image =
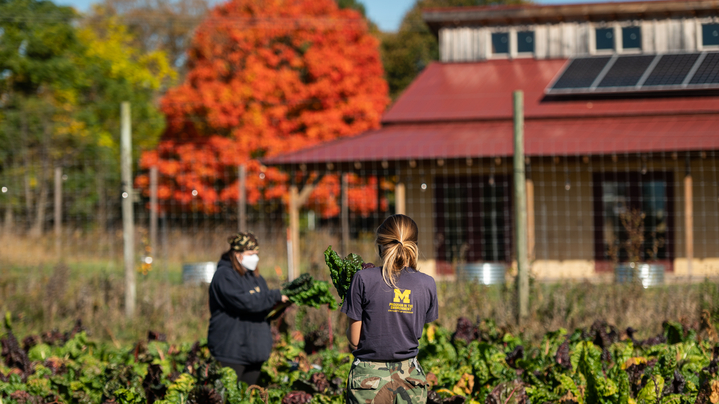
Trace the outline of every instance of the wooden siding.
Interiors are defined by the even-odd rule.
[[[593,22],[565,22],[553,24],[547,24],[512,26],[474,26],[444,27],[439,30],[440,59],[444,62],[469,62],[486,60],[492,58],[491,45],[491,32],[510,32],[510,54],[496,56],[501,58],[512,57],[524,57],[528,55],[516,55],[516,31],[533,30],[535,34],[535,50],[533,56],[537,59],[550,59],[589,56],[597,53],[595,49],[595,29],[601,27],[614,27],[615,37],[615,52],[622,52],[622,27],[637,26],[641,27],[642,46],[641,53],[663,53],[701,50],[701,24],[713,20],[705,18],[671,18],[658,20]],[[636,53],[636,49],[628,52]]]

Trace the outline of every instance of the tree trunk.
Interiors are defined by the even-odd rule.
[[[4,218],[4,223],[3,230],[5,235],[8,236],[12,234],[13,228],[14,217],[13,216],[13,211],[11,203],[7,203]]]
[[[42,167],[38,177],[38,184],[40,188],[38,201],[36,207],[36,215],[30,235],[33,237],[38,237],[42,236],[44,230],[45,216],[48,194],[48,188],[46,182],[48,176],[47,174],[48,166],[47,161],[44,157],[42,160]]]
[[[96,188],[98,196],[98,202],[97,219],[98,229],[101,234],[103,234],[106,232],[107,220],[107,204],[105,190],[105,185],[104,170],[101,168],[99,168],[96,177]]]
[[[27,223],[30,223],[32,219],[33,195],[30,184],[30,177],[31,167],[28,148],[26,143],[28,138],[28,134],[27,117],[24,111],[21,115],[22,150],[24,170],[23,171],[23,175],[25,199],[25,206],[26,210],[25,214]]]
[[[47,147],[50,137],[50,128],[48,123],[44,116],[42,120],[43,126],[43,140],[40,146],[41,169],[38,178],[38,184],[40,188],[36,209],[36,217],[31,230],[31,237],[38,237],[43,236],[45,220],[45,216],[48,194],[48,189],[47,180],[49,176],[48,170],[49,166],[49,154],[47,151]]]

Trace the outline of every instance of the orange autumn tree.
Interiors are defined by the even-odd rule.
[[[184,83],[168,91],[160,103],[168,124],[157,149],[143,153],[140,164],[144,170],[157,165],[160,175],[158,197],[164,206],[174,204],[186,209],[215,213],[238,198],[237,166],[244,163],[248,169],[247,184],[248,203],[281,198],[287,193],[287,176],[275,169],[262,167],[258,159],[292,151],[341,137],[354,135],[379,126],[381,114],[389,102],[387,85],[383,78],[377,39],[369,34],[366,23],[357,11],[338,8],[334,0],[233,0],[215,7],[198,29],[187,53],[189,70]],[[326,176],[313,193],[309,201],[327,217],[336,214],[339,183],[336,177]],[[364,188],[364,197],[351,198],[351,209],[366,215],[377,207],[376,182],[354,178],[354,186]],[[149,185],[148,174],[138,176],[136,184],[147,192]]]

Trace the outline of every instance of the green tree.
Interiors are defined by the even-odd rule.
[[[364,5],[356,0],[336,0],[338,7],[342,9],[348,8],[360,12],[360,14],[366,18],[366,9]]]
[[[207,14],[212,2],[208,0],[102,0],[97,7],[93,8],[84,19],[84,24],[94,26],[96,30],[101,30],[104,23],[109,17],[117,17],[119,23],[127,27],[128,32],[132,39],[132,46],[145,53],[160,51],[164,52],[175,70],[183,77],[185,71],[186,51],[190,46],[194,31]]]
[[[79,82],[79,72],[72,57],[82,49],[71,23],[76,16],[71,8],[58,6],[48,1],[24,0],[0,1],[0,27],[2,34],[0,45],[0,100],[2,104],[0,119],[0,175],[4,183],[23,184],[21,193],[19,185],[3,196],[6,207],[6,219],[14,214],[10,207],[24,198],[24,210],[33,233],[38,234],[42,231],[46,204],[49,193],[47,182],[57,152],[48,146],[53,142],[63,147],[68,145],[63,128],[69,121],[57,115],[66,115],[66,105],[75,101],[77,97],[75,89]]]
[[[121,23],[121,17],[108,16],[102,20],[95,19],[92,24],[85,24],[78,29],[78,37],[85,50],[78,58],[77,63],[82,66],[83,76],[82,91],[83,97],[77,109],[77,116],[88,128],[93,135],[85,155],[92,156],[95,163],[78,171],[73,177],[76,181],[67,185],[75,187],[78,195],[86,194],[87,198],[77,198],[69,205],[73,214],[97,214],[96,221],[102,229],[107,222],[109,210],[117,208],[111,201],[120,202],[111,198],[109,192],[119,188],[120,159],[119,134],[120,125],[119,106],[121,101],[131,102],[134,161],[138,161],[141,150],[154,149],[165,126],[165,120],[155,103],[162,90],[175,80],[177,75],[164,50],[145,51],[137,45],[137,41],[130,28]],[[107,15],[96,6],[95,15]],[[87,187],[87,183],[94,183],[95,187]]]
[[[418,0],[404,17],[397,33],[381,33],[381,49],[383,64],[392,99],[396,99],[401,93],[428,64],[439,59],[439,50],[437,38],[431,31],[422,18],[422,9],[433,7],[450,7],[477,6],[499,4],[521,4],[530,2],[525,0]]]
[[[6,0],[0,2],[0,84],[0,181],[11,186],[0,195],[0,204],[5,205],[6,225],[18,214],[23,215],[32,235],[42,234],[50,192],[52,167],[62,167],[67,176],[65,205],[72,215],[95,216],[94,208],[101,199],[103,186],[92,187],[93,179],[103,178],[101,172],[119,172],[119,101],[131,101],[137,123],[133,129],[136,144],[146,148],[153,147],[164,127],[164,120],[153,102],[160,87],[174,74],[162,52],[143,53],[131,46],[132,39],[126,28],[113,19],[107,19],[100,30],[87,26],[78,28],[74,11],[43,0]],[[103,188],[117,188],[119,179],[109,176],[115,183]]]

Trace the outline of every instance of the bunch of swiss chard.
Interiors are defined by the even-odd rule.
[[[305,273],[291,282],[284,283],[282,286],[282,293],[288,297],[290,302],[301,305],[318,308],[327,303],[332,310],[337,309],[337,303],[335,299],[332,295],[329,289],[329,283],[325,281],[318,281],[313,279],[309,274]]]
[[[360,256],[354,253],[350,253],[345,259],[341,258],[338,253],[333,250],[329,245],[324,254],[326,263],[329,268],[332,281],[343,303],[354,274],[359,271],[366,268],[374,267],[373,263],[365,263]]]

